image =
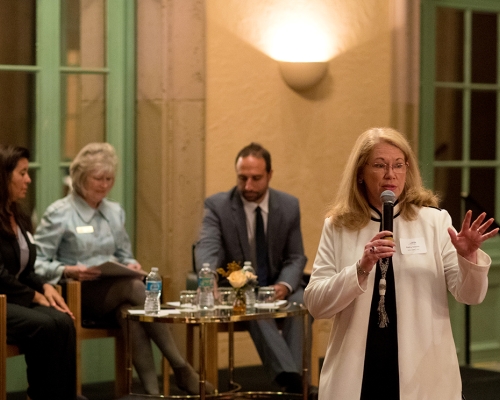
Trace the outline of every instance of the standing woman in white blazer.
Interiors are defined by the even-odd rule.
[[[471,211],[467,212],[459,232],[454,231],[449,213],[438,208],[438,198],[429,190],[424,188],[415,156],[408,142],[401,133],[389,128],[372,128],[360,135],[351,153],[335,199],[325,221],[310,281],[305,291],[304,301],[315,319],[334,319],[320,381],[319,400],[375,400],[460,400],[462,385],[448,308],[447,289],[461,303],[478,304],[485,298],[488,284],[487,274],[491,263],[489,256],[478,248],[483,242],[497,234],[498,229],[487,231],[494,219],[484,222],[485,213],[471,223]],[[395,196],[393,231],[382,231],[382,215],[383,205],[380,194],[389,189]]]

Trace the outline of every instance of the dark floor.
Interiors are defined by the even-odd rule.
[[[500,400],[500,372],[463,367],[461,369],[463,385],[463,392],[467,400]],[[235,381],[242,385],[242,391],[263,391],[278,390],[277,386],[272,382],[261,366],[247,367],[237,368],[235,372]],[[114,387],[112,382],[93,384],[84,385],[83,394],[90,400],[115,400],[113,395]],[[221,370],[219,374],[219,380],[222,390],[227,389],[228,374],[227,370]],[[26,400],[26,393],[9,393],[6,400]],[[184,394],[180,390],[176,388],[175,384],[171,378],[171,395],[177,395]],[[133,396],[135,397],[128,396],[119,400],[137,400],[141,397]],[[134,383],[134,392],[140,391],[140,384]]]
[[[461,367],[463,390],[466,400],[500,400],[500,372],[465,367]]]
[[[234,373],[234,381],[239,383],[242,386],[241,391],[278,391],[279,387],[271,381],[261,366],[245,367],[237,368]],[[90,400],[114,400],[114,382],[105,382],[103,383],[83,385],[83,395]],[[221,391],[228,391],[228,379],[229,375],[227,370],[219,370],[219,386]],[[7,393],[7,400],[26,400],[26,392]],[[182,395],[186,393],[177,388],[171,375],[170,384],[170,395]],[[134,381],[133,388],[133,393],[141,393],[141,386],[138,381]],[[120,398],[120,400],[140,400],[141,396],[128,396]]]

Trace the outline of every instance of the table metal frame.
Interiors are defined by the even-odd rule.
[[[128,334],[130,321],[138,321],[144,323],[159,323],[182,324],[199,327],[199,355],[200,395],[190,395],[148,396],[146,397],[159,398],[184,399],[197,398],[204,400],[208,398],[228,399],[237,398],[254,398],[286,395],[288,397],[300,397],[304,400],[308,399],[309,373],[309,364],[310,350],[308,345],[310,332],[309,314],[307,310],[302,304],[292,303],[280,308],[268,310],[258,309],[247,310],[246,314],[236,315],[227,310],[216,310],[207,312],[182,312],[178,314],[170,314],[163,316],[155,316],[140,314],[132,314],[127,311],[123,311],[123,317],[127,319],[127,335],[128,339],[126,345],[128,391],[130,395],[138,395],[132,392],[132,367],[130,334]],[[234,324],[238,322],[266,319],[276,319],[303,316],[302,369],[303,394],[293,394],[281,392],[240,392],[241,386],[234,381]],[[208,327],[216,324],[228,324],[228,353],[229,391],[221,393],[206,394],[206,369],[207,333]]]

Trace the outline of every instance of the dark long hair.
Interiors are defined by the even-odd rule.
[[[11,236],[15,236],[10,223],[10,216],[13,215],[17,223],[23,227],[27,231],[32,231],[32,225],[29,217],[16,202],[10,203],[9,185],[11,181],[13,171],[17,167],[18,161],[24,158],[29,160],[30,154],[28,149],[18,146],[4,145],[0,145],[0,234]]]

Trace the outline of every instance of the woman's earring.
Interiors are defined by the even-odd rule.
[[[363,183],[363,179],[361,177],[359,180],[358,178],[358,183],[361,184]]]

